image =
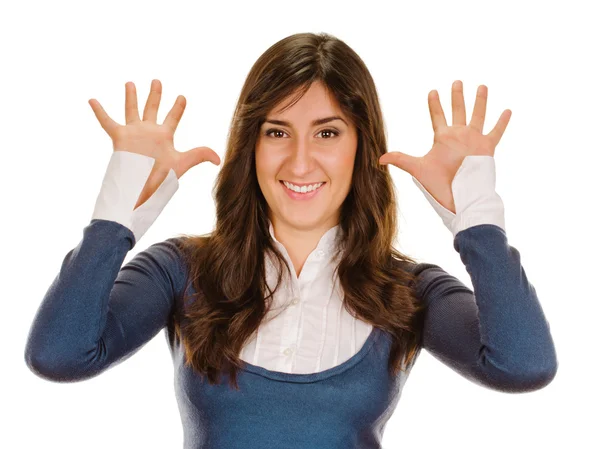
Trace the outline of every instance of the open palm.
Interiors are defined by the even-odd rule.
[[[414,176],[441,205],[452,212],[456,213],[452,191],[452,182],[465,157],[472,155],[494,156],[495,149],[505,130],[512,114],[511,110],[507,109],[503,111],[495,127],[486,135],[482,135],[485,117],[487,100],[487,88],[484,84],[479,86],[470,123],[466,125],[466,116],[462,82],[458,80],[453,83],[452,90],[452,126],[448,126],[436,89],[428,94],[429,109],[434,133],[434,142],[430,151],[422,157],[415,157],[399,152],[389,152],[381,156],[379,162],[383,164],[390,163]]]
[[[155,159],[151,172],[134,208],[137,208],[153,195],[172,168],[178,179],[191,168],[205,161],[209,161],[216,165],[220,165],[220,157],[210,148],[205,146],[197,147],[185,152],[180,152],[175,149],[173,141],[175,132],[180,121],[186,106],[186,98],[182,95],[178,96],[174,105],[169,112],[162,125],[157,123],[157,115],[162,93],[162,83],[157,79],[153,79],[151,85],[151,89],[144,110],[142,119],[139,114],[136,88],[133,82],[126,82],[125,116],[126,124],[121,125],[112,119],[96,99],[90,99],[89,103],[100,124],[113,141],[113,151],[126,151],[151,157]]]

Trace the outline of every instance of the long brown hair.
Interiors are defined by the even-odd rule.
[[[374,81],[361,58],[344,42],[326,33],[299,33],[287,37],[274,44],[261,55],[251,69],[242,88],[230,127],[224,160],[213,189],[216,206],[216,224],[213,233],[202,235],[179,234],[178,240],[196,293],[179,301],[173,318],[176,335],[184,345],[187,365],[208,378],[211,384],[218,383],[220,372],[229,372],[231,385],[238,389],[237,373],[243,362],[239,357],[240,352],[268,312],[284,271],[290,269],[269,235],[268,207],[257,180],[254,151],[260,128],[269,112],[283,100],[292,97],[291,107],[315,81],[321,81],[356,127],[358,142],[351,188],[341,208],[339,223],[343,241],[343,252],[337,270],[344,295],[344,306],[349,313],[393,335],[389,364],[389,371],[395,375],[407,365],[413,365],[421,346],[423,307],[414,294],[415,275],[401,266],[416,263],[414,259],[402,254],[392,246],[397,230],[397,212],[394,185],[387,167],[377,161],[387,150],[384,122]],[[267,284],[265,255],[268,250],[274,257],[279,272],[276,286],[272,291]]]

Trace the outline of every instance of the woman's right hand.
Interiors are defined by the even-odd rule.
[[[220,165],[220,158],[213,150],[205,146],[195,148],[183,153],[174,149],[173,137],[186,105],[186,98],[180,94],[162,124],[157,124],[157,113],[160,101],[162,89],[160,81],[156,79],[152,81],[150,92],[144,109],[143,120],[139,116],[136,89],[133,82],[125,83],[126,91],[125,111],[126,125],[120,125],[110,118],[98,101],[92,98],[88,101],[102,127],[113,140],[113,151],[122,150],[149,156],[156,160],[145,186],[134,209],[146,201],[158,188],[168,174],[169,170],[173,169],[178,179],[192,167],[207,160],[216,165]]]

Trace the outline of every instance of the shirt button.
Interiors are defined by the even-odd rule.
[[[319,249],[320,250],[317,250],[315,254],[318,259],[322,259],[324,257],[325,253],[323,250]]]
[[[296,305],[299,301],[299,298],[298,297],[294,297],[291,302],[292,305]]]
[[[287,348],[284,352],[285,355],[290,355],[293,351],[293,349],[291,348]]]

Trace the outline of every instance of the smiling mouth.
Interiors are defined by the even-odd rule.
[[[292,192],[299,194],[306,194],[314,192],[321,189],[326,183],[327,182],[321,181],[322,182],[305,183],[301,185],[299,185],[286,181],[282,180],[278,181],[283,185],[283,187]],[[308,190],[304,191],[305,192],[295,190],[291,188],[289,188],[289,184],[299,188],[317,185],[319,186],[313,189],[309,191]]]

